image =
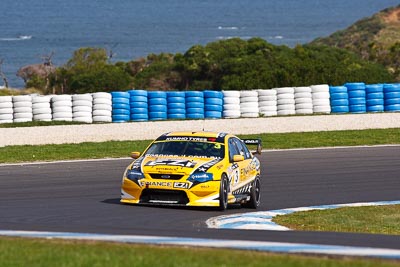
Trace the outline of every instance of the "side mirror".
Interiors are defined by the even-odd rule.
[[[233,162],[237,162],[244,161],[244,156],[242,155],[234,155],[233,158]]]
[[[131,152],[130,155],[131,158],[136,159],[140,157],[141,153],[139,152]]]

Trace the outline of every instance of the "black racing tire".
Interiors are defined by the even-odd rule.
[[[250,192],[250,200],[246,203],[246,207],[254,209],[256,209],[260,206],[261,200],[261,187],[260,178],[258,175],[253,182]]]
[[[229,183],[228,178],[225,173],[221,176],[221,180],[219,194],[219,210],[223,211],[227,209],[228,205],[228,199]]]

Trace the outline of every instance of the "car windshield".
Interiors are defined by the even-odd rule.
[[[223,144],[219,143],[206,142],[184,141],[160,141],[152,144],[150,148],[146,151],[145,155],[164,155],[183,156],[204,157],[223,158],[225,149]]]

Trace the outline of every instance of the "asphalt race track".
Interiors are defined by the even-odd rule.
[[[211,217],[220,215],[256,211],[232,206],[225,213],[211,209],[200,209],[120,205],[119,200],[121,176],[130,160],[126,159],[113,160],[65,162],[44,164],[0,165],[0,230],[21,230],[46,231],[168,236],[267,241],[391,248],[400,249],[400,236],[316,232],[305,232],[291,231],[285,232],[250,230],[223,230],[206,228],[205,221]],[[400,146],[395,146],[383,147],[344,148],[308,150],[274,151],[264,153],[260,158],[262,165],[262,204],[259,210],[271,210],[304,206],[359,202],[400,200]]]

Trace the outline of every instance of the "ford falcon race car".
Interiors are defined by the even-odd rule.
[[[121,203],[134,204],[201,206],[217,207],[221,210],[227,209],[228,204],[238,203],[250,208],[257,208],[260,204],[260,162],[249,150],[246,145],[257,145],[257,153],[261,153],[261,140],[255,139],[240,139],[236,136],[224,133],[198,132],[173,132],[164,134],[150,144],[143,154],[139,152],[132,152],[131,156],[135,159],[126,169],[123,176],[121,190]]]

